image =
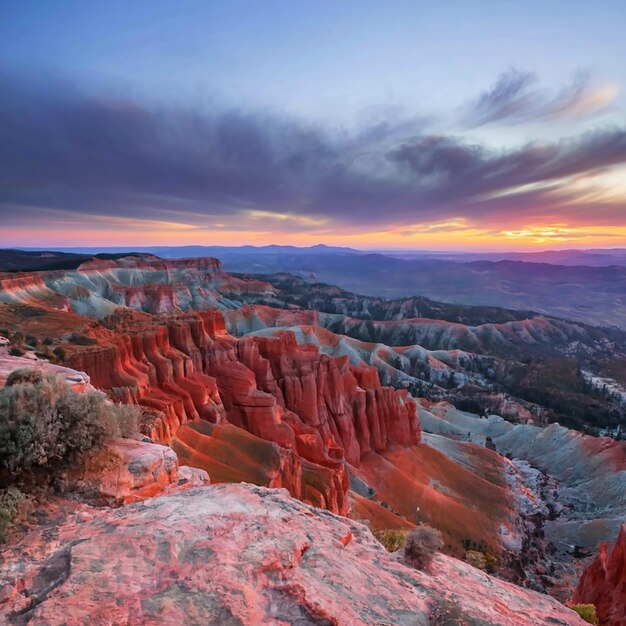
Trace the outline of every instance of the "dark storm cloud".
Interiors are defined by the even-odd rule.
[[[474,196],[493,194],[512,188],[540,183],[546,183],[565,177],[588,174],[618,163],[626,162],[626,129],[613,128],[608,130],[585,133],[577,138],[550,144],[529,144],[519,149],[499,153],[446,136],[430,136],[418,138],[396,148],[389,157],[410,172],[414,180],[421,181],[421,189],[430,200],[451,201]]]
[[[353,135],[312,126],[273,113],[238,110],[196,110],[143,104],[137,100],[89,95],[68,84],[52,81],[45,83],[21,82],[5,74],[0,88],[0,216],[4,225],[28,218],[50,219],[50,210],[63,211],[63,215],[110,215],[202,225],[207,219],[232,218],[257,210],[358,225],[409,224],[467,214],[478,220],[508,206],[478,199],[513,187],[595,172],[605,167],[626,162],[626,132],[618,127],[551,144],[533,144],[506,152],[495,152],[455,137],[428,135],[414,123],[380,124]],[[522,106],[525,81],[519,78],[502,87],[491,100],[509,101],[509,111]],[[302,223],[284,223],[285,228],[303,228]]]
[[[468,126],[479,126],[494,123],[504,123],[511,124],[535,121],[543,121],[563,117],[573,117],[593,114],[603,109],[612,100],[616,93],[611,86],[595,87],[587,73],[579,72],[569,85],[553,96],[535,87],[538,81],[534,73],[512,69],[500,75],[494,85],[483,93],[465,108],[463,119]]]

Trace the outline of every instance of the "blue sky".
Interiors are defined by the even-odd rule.
[[[599,81],[613,82],[626,79],[623,60],[626,56],[626,10],[624,2],[538,1],[356,2],[322,2],[231,1],[227,2],[115,1],[40,1],[30,3],[6,1],[0,15],[0,34],[4,63],[25,71],[56,72],[70,76],[81,82],[122,86],[155,98],[223,98],[230,103],[276,107],[301,115],[344,121],[378,107],[394,107],[421,112],[450,108],[486,88],[498,74],[512,67],[536,72],[545,85],[559,87],[580,69],[590,70]]]
[[[56,125],[54,142],[64,143],[80,131],[61,125],[50,111],[85,107],[94,100],[109,111],[102,132],[114,135],[121,130],[110,113],[124,106],[148,112],[157,127],[164,109],[171,128],[175,108],[198,117],[233,114],[254,121],[256,131],[289,143],[293,134],[299,136],[297,150],[290,143],[286,152],[303,151],[303,134],[310,133],[315,150],[332,154],[332,162],[317,164],[323,171],[308,172],[305,180],[293,179],[291,193],[232,194],[236,185],[230,180],[218,198],[201,189],[187,197],[182,176],[178,190],[147,184],[122,198],[129,181],[101,178],[95,184],[64,179],[64,172],[28,181],[28,172],[46,168],[41,159],[59,160],[52,150],[41,156],[23,130],[13,149],[24,169],[12,172],[0,189],[0,215],[14,237],[29,238],[13,208],[22,206],[26,215],[81,230],[77,215],[85,213],[99,220],[109,214],[161,223],[157,230],[146,222],[145,237],[162,237],[167,225],[189,229],[184,237],[205,236],[210,227],[242,232],[242,244],[259,232],[258,214],[276,223],[263,231],[265,240],[328,239],[328,233],[345,232],[346,243],[370,240],[375,232],[395,233],[413,246],[447,222],[457,235],[503,231],[507,216],[523,214],[524,220],[514,219],[511,232],[553,226],[567,240],[566,229],[599,228],[580,208],[581,197],[594,199],[584,205],[587,212],[597,211],[606,241],[620,229],[622,186],[626,80],[626,4],[617,1],[483,2],[284,2],[44,1],[0,3],[0,67],[5,88],[24,81],[20,96],[4,96],[9,109],[28,93],[42,105],[21,118],[24,129]],[[471,155],[483,149],[480,168],[468,162],[461,174],[492,175],[482,167],[506,151],[523,151],[529,143],[553,148],[567,138],[586,145],[558,149],[571,162],[570,150],[598,149],[598,139],[588,133],[601,133],[611,159],[592,157],[587,168],[549,167],[551,174],[502,180],[502,188],[465,186],[456,194],[431,194],[433,165],[395,159],[401,146],[433,146],[432,137],[444,138],[447,159],[455,142]],[[349,185],[326,179],[328,170],[346,169],[377,197],[377,208],[371,206]],[[247,129],[237,150],[213,158],[241,159],[243,178],[250,164]],[[582,189],[572,210],[570,200],[554,203],[554,184],[570,190],[573,185]],[[112,146],[103,142],[94,158],[94,166],[114,159]],[[460,169],[446,165],[441,185],[456,186]],[[527,205],[550,207],[525,214],[519,194],[526,195]],[[492,196],[510,199],[512,188],[517,202],[501,201],[500,218]],[[181,196],[188,205],[177,214],[170,200]],[[284,160],[285,147],[273,148],[272,159]],[[332,219],[344,200],[346,208],[344,219]],[[164,151],[177,149],[170,138],[160,145]],[[389,209],[389,223],[372,218]]]

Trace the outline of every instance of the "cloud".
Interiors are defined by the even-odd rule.
[[[626,130],[618,127],[597,131],[592,131],[574,138],[546,144],[529,144],[517,149],[499,152],[449,136],[425,136],[414,139],[398,147],[388,156],[409,173],[412,181],[424,198],[433,201],[445,202],[511,195],[511,189],[527,187],[532,191],[545,187],[553,187],[552,182],[572,176],[591,175],[607,167],[626,162]]]
[[[3,227],[52,224],[54,215],[86,224],[94,220],[132,220],[132,224],[175,224],[177,229],[279,229],[285,232],[326,232],[332,228],[369,229],[435,224],[440,231],[461,218],[475,223],[553,217],[561,219],[568,212],[581,221],[588,206],[580,203],[571,211],[569,179],[587,180],[626,161],[626,129],[614,127],[593,131],[559,142],[530,144],[501,152],[456,136],[431,134],[417,121],[379,122],[352,134],[318,126],[274,112],[238,109],[163,107],[135,99],[87,93],[68,83],[24,81],[5,74],[0,79],[0,217]],[[528,79],[518,75],[490,96],[491,101],[501,100],[507,116],[524,109]],[[593,203],[593,220],[618,220],[626,201],[607,204]],[[583,98],[561,96],[559,106],[566,109]]]
[[[536,121],[545,121],[562,118],[571,118],[588,116],[602,111],[616,97],[618,90],[616,86],[611,84],[599,86],[594,86],[588,74],[580,71],[570,84],[553,96],[536,88],[537,78],[534,73],[511,69],[499,76],[494,85],[465,107],[462,117],[466,126],[475,127],[495,123],[512,124]]]

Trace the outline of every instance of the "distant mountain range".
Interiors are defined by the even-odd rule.
[[[319,245],[308,248],[290,246],[236,247],[204,246],[129,248],[74,248],[61,251],[0,251],[0,271],[28,271],[40,269],[73,269],[99,252],[98,258],[114,258],[130,251],[153,254],[163,258],[178,258],[204,256],[219,257],[226,271],[247,274],[291,273],[309,282],[322,282],[337,285],[354,293],[391,298],[422,296],[449,303],[500,307],[519,310],[529,310],[596,325],[626,328],[626,249],[550,251],[538,253],[486,253],[481,258],[476,254],[415,252],[372,253],[352,249]]]
[[[462,253],[450,252],[412,252],[380,251],[390,256],[409,259],[420,258],[454,260],[464,262],[483,260],[487,260],[496,262],[505,260],[573,266],[603,266],[618,265],[622,266],[626,265],[626,249],[621,248],[613,249],[593,249],[581,250],[575,249],[551,251],[527,252]]]
[[[163,258],[179,258],[201,256],[214,256],[221,258],[242,255],[275,254],[303,255],[316,254],[349,254],[358,255],[377,254],[410,260],[425,259],[465,262],[484,260],[496,262],[505,260],[571,266],[575,265],[601,267],[613,265],[626,266],[626,248],[549,250],[537,252],[459,252],[455,251],[363,250],[347,247],[338,247],[319,244],[307,247],[277,245],[255,246],[251,245],[237,246],[204,246],[200,245],[182,246],[116,247],[88,247],[52,248],[53,251],[84,255],[93,255],[97,253],[121,253],[134,251],[153,254]],[[25,248],[26,251],[41,251],[41,248]]]

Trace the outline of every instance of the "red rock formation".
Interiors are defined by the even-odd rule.
[[[203,354],[223,330],[222,322],[209,312],[201,315],[157,320],[138,318],[120,319],[114,331],[99,329],[99,345],[74,350],[68,359],[77,369],[89,372],[94,386],[110,391],[115,398],[127,402],[136,402],[150,409],[160,416],[155,422],[151,436],[161,442],[168,443],[179,425],[190,420],[205,419],[216,422],[224,418],[224,411],[214,378],[203,373]]]
[[[376,367],[351,367],[347,357],[330,357],[320,354],[318,348],[312,345],[298,345],[294,333],[287,330],[272,338],[256,337],[239,340],[238,347],[240,358],[255,374],[257,387],[275,396],[280,404],[299,417],[303,425],[311,427],[320,434],[330,456],[338,456],[340,449],[349,463],[358,465],[362,455],[372,450],[383,451],[393,444],[408,446],[417,444],[421,438],[415,403],[404,392],[381,386]],[[303,441],[308,446],[312,445],[309,428],[300,434],[308,436]]]
[[[215,482],[247,482],[262,486],[286,488],[292,496],[322,508],[345,513],[347,509],[346,492],[348,488],[348,477],[343,463],[336,463],[332,466],[316,464],[300,456],[292,449],[285,448],[255,436],[243,429],[227,423],[215,425],[204,421],[187,423],[179,428],[171,445],[183,464],[206,470]]]
[[[77,269],[81,271],[101,271],[109,269],[125,268],[144,269],[149,269],[159,271],[165,271],[185,269],[199,270],[215,274],[221,271],[221,263],[218,258],[210,257],[201,257],[168,259],[164,259],[148,254],[123,257],[116,259],[94,259],[81,264]]]
[[[599,553],[596,558],[582,574],[577,588],[572,600],[572,604],[594,604],[601,626],[624,626],[626,622],[626,525],[622,525],[614,547],[610,550],[608,544],[604,543],[599,546]]]
[[[95,259],[82,264],[76,270],[60,271],[26,272],[18,274],[0,273],[0,301],[33,304],[54,309],[69,310],[101,319],[121,306],[156,314],[182,313],[191,310],[208,310],[218,308],[224,298],[251,296],[271,297],[276,293],[272,286],[262,281],[241,279],[224,272],[218,259],[207,257],[184,259],[160,259],[147,254],[107,260]]]
[[[342,513],[347,512],[348,479],[345,462],[358,466],[363,455],[371,451],[383,452],[393,445],[410,446],[420,442],[420,430],[415,403],[405,392],[382,387],[375,368],[350,366],[347,357],[329,357],[321,354],[316,346],[298,345],[293,332],[284,332],[273,338],[254,337],[237,340],[227,334],[221,312],[209,311],[203,313],[155,318],[139,314],[125,314],[109,320],[106,328],[95,330],[100,345],[75,348],[68,359],[72,367],[89,373],[93,384],[125,402],[136,402],[152,411],[156,416],[149,434],[161,443],[171,443],[181,425],[201,419],[214,424],[228,422],[267,442],[273,442],[299,460],[290,472],[279,472],[282,483],[297,497]],[[260,480],[259,484],[277,484],[274,479]]]
[[[183,424],[203,420],[213,425],[227,422],[283,450],[280,463],[268,460],[258,484],[285,485],[296,497],[346,514],[348,482],[346,463],[358,466],[363,455],[373,451],[382,453],[394,445],[409,446],[419,443],[420,429],[415,405],[405,392],[382,387],[376,368],[352,366],[346,357],[323,356],[315,345],[299,345],[293,332],[282,332],[276,337],[235,338],[227,334],[223,314],[210,308],[232,294],[273,295],[273,288],[265,282],[244,280],[222,272],[219,261],[211,258],[164,260],[145,255],[111,260],[93,260],[70,272],[41,272],[10,278],[2,294],[9,302],[35,302],[58,317],[57,305],[80,314],[105,319],[102,324],[90,327],[88,334],[98,343],[90,346],[66,344],[68,366],[87,373],[95,387],[107,390],[114,399],[143,406],[152,417],[146,433],[159,442],[170,444]],[[187,446],[201,445],[201,435],[187,430],[181,436]],[[181,313],[193,309],[204,309],[200,312]],[[316,313],[307,313],[314,322]]]
[[[0,301],[5,302],[19,302],[23,304],[28,304],[43,305],[61,309],[66,309],[70,306],[68,300],[60,293],[54,291],[47,287],[42,277],[42,273],[36,272],[31,272],[21,273],[0,273]]]

